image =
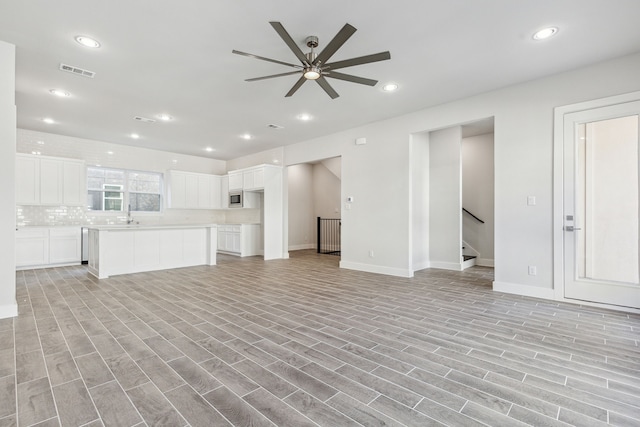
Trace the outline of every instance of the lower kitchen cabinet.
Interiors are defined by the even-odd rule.
[[[15,247],[16,267],[20,269],[44,267],[56,265],[73,264],[81,264],[81,228],[79,227],[53,227],[49,228],[45,227],[19,228],[16,232],[16,242]]]
[[[248,256],[261,255],[261,247],[260,224],[225,224],[218,226],[218,252],[226,253],[243,257]]]

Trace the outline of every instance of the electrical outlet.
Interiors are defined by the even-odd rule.
[[[375,251],[371,250],[369,252],[369,257],[373,258],[374,256],[374,252]]]
[[[528,274],[532,276],[536,276],[537,274],[537,267],[535,266],[528,266]]]

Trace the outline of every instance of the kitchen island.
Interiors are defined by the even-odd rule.
[[[88,271],[100,280],[115,275],[203,265],[216,265],[217,237],[217,226],[213,224],[153,225],[134,225],[88,226]]]

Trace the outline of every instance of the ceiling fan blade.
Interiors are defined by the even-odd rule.
[[[260,56],[235,50],[232,50],[232,53],[252,58],[262,60],[279,64],[288,66],[302,69],[303,67],[300,65],[293,64],[289,63]]]
[[[381,61],[390,59],[390,52],[386,51],[375,54],[367,55],[360,57],[339,61],[331,63],[328,63],[321,67],[323,69],[328,69],[332,70],[358,65]]]
[[[337,72],[330,71],[322,74],[326,77],[333,78],[360,84],[371,86],[375,86],[378,82],[377,80],[370,79],[351,75]]]
[[[329,84],[322,76],[315,80],[333,100],[334,99],[338,97],[339,97],[339,95]]]
[[[324,63],[356,32],[356,28],[347,23],[329,43],[323,50],[316,58],[313,63],[315,65]]]
[[[300,77],[300,78],[294,85],[290,90],[285,96],[285,97],[289,97],[293,95],[306,81],[307,79],[303,76]]]
[[[300,71],[295,71],[291,72],[283,73],[278,74],[260,77],[247,79],[245,81],[249,82],[262,80],[274,78],[284,76],[292,75],[296,74],[300,74]]]
[[[293,52],[300,61],[304,64],[309,65],[308,59],[302,51],[294,41],[286,30],[280,22],[270,22],[271,25],[280,36],[287,45]]]

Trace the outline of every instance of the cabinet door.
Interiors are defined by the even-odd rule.
[[[62,204],[63,202],[62,186],[63,182],[63,160],[47,159],[42,158],[40,161],[40,204],[47,205]]]
[[[243,188],[243,173],[241,172],[237,172],[235,173],[231,173],[228,175],[229,179],[229,189],[230,191],[237,190],[242,190]]]
[[[221,193],[222,179],[220,176],[212,175],[210,178],[210,209],[221,209],[222,207]]]
[[[224,250],[231,252],[237,252],[234,248],[234,236],[239,235],[239,233],[238,233],[229,232],[225,233],[225,248]]]
[[[220,201],[220,205],[222,209],[225,209],[229,208],[229,177],[230,176],[226,175],[221,177],[221,188]]]
[[[198,198],[199,194],[198,189],[198,176],[191,174],[186,174],[186,188],[185,186],[186,199],[185,208],[190,209],[198,209]]]
[[[34,157],[22,156],[16,156],[16,167],[15,176],[16,181],[15,185],[16,193],[16,204],[21,205],[28,205],[39,204],[40,200],[39,196],[40,192],[39,163],[39,159]]]
[[[79,228],[60,228],[62,229],[54,228],[50,229],[49,242],[49,263],[53,264],[60,263],[81,263],[81,229]]]
[[[37,266],[49,264],[49,239],[48,234],[49,232],[47,228],[38,228],[34,229],[20,229],[16,231],[15,250],[16,267],[31,266]]]
[[[198,209],[212,209],[211,176],[207,175],[197,175],[198,197]]]
[[[186,175],[172,170],[169,174],[169,188],[168,186],[169,200],[168,207],[171,208],[184,209],[186,205]]]
[[[264,168],[257,168],[259,169],[254,169],[253,174],[253,179],[254,189],[264,189]]]
[[[239,232],[232,232],[230,234],[232,238],[232,247],[231,251],[233,252],[240,253],[241,251],[241,233]]]
[[[84,164],[80,162],[73,162],[63,161],[63,203],[66,205],[81,206],[85,204],[87,196],[85,183],[86,177]]]
[[[226,231],[221,231],[219,227],[218,229],[217,238],[217,249],[221,251],[225,251],[226,249]]]
[[[243,171],[243,190],[249,190],[254,188],[254,172],[253,170]]]

